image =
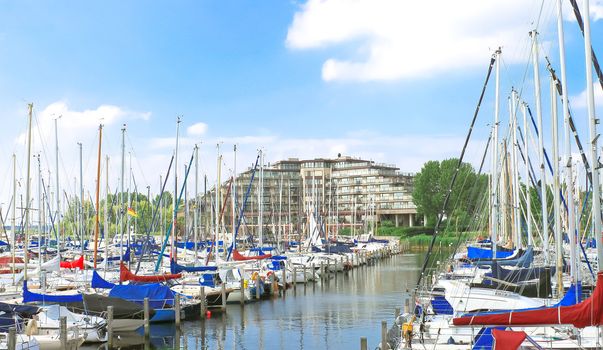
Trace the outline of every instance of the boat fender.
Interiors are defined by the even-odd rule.
[[[243,284],[245,289],[249,288],[248,287],[248,283],[250,282],[246,279],[244,279],[244,284]]]
[[[27,324],[26,327],[25,331],[26,335],[30,336],[39,334],[38,333],[38,329],[37,322],[35,319],[30,319]]]

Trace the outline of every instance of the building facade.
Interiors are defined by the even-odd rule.
[[[232,187],[230,180],[222,185],[221,200],[224,213],[222,224],[228,231],[236,224],[232,214],[234,207],[240,208],[245,201],[244,216],[240,230],[245,231],[257,232],[257,227],[261,224],[264,232],[270,232],[276,236],[284,238],[300,238],[287,236],[303,234],[309,221],[309,213],[316,212],[324,224],[328,235],[335,235],[343,229],[351,233],[358,234],[367,233],[373,229],[375,224],[385,220],[390,220],[397,226],[413,226],[419,224],[416,207],[412,200],[414,174],[401,172],[395,165],[374,163],[373,161],[341,156],[334,159],[322,159],[302,160],[292,158],[265,165],[261,170],[257,169],[251,182],[253,169],[249,169],[238,175]],[[238,218],[238,210],[234,218]]]

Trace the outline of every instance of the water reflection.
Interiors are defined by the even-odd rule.
[[[406,291],[413,288],[423,256],[421,253],[395,256],[368,266],[361,267],[326,281],[304,286],[298,285],[297,290],[288,290],[285,296],[243,306],[236,304],[228,305],[226,313],[215,313],[209,318],[197,321],[184,321],[179,332],[174,325],[152,325],[151,330],[151,339],[145,348],[144,338],[140,337],[141,343],[134,348],[173,349],[358,349],[360,336],[368,337],[369,348],[374,348],[379,342],[381,320],[392,321],[395,307],[403,308]]]

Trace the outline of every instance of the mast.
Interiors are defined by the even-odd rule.
[[[124,223],[124,184],[125,162],[125,136],[126,126],[124,123],[121,130],[122,134],[121,145],[121,169],[120,182],[119,205],[120,209],[119,214],[120,246],[119,252],[120,258],[119,256],[120,266],[123,262],[123,256],[124,252],[123,250],[124,228],[125,230]],[[129,225],[129,218],[127,221]],[[120,282],[121,285],[121,279]]]
[[[28,263],[28,245],[29,241],[28,236],[29,212],[30,196],[30,176],[31,150],[32,116],[33,102],[28,105],[28,134],[27,149],[26,190],[25,214],[24,227],[24,238],[23,242],[24,254],[24,261],[25,265],[24,272],[24,280],[27,281]]]
[[[517,155],[518,142],[517,135],[517,93],[513,88],[510,100],[511,105],[512,123],[513,128],[512,131],[512,170],[513,192],[513,216],[514,220],[515,242],[517,248],[522,248],[522,241],[520,220],[519,195],[519,180],[518,171],[519,165]]]
[[[81,255],[84,256],[84,215],[84,202],[83,179],[83,173],[82,150],[82,143],[78,142],[79,150],[79,159],[80,181],[80,207],[79,205],[80,216],[78,222],[80,237],[80,241]],[[85,263],[84,268],[85,270]]]
[[[278,240],[283,241],[283,236],[282,215],[282,200],[283,180],[283,174],[281,171],[280,175],[279,190],[279,208],[278,213],[279,211],[278,222]],[[277,247],[279,246],[277,243]],[[284,247],[284,242],[283,245]]]
[[[56,214],[55,214],[57,225],[58,232],[57,237],[57,253],[60,261],[60,252],[61,230],[60,202],[59,177],[59,155],[58,132],[58,120],[63,116],[60,116],[54,119],[55,133],[55,155],[56,187]]]
[[[236,187],[236,182],[237,176],[236,172],[237,150],[237,145],[235,144],[233,148],[234,158],[233,164],[232,191],[232,216],[231,220],[232,232],[232,236],[234,240],[235,229],[236,215],[236,194],[237,196]]]
[[[530,32],[532,39],[532,47],[533,69],[534,79],[535,99],[538,127],[539,131],[538,136],[538,149],[540,166],[541,192],[542,224],[543,246],[545,266],[549,264],[549,241],[548,218],[548,211],[547,190],[544,153],[544,139],[542,123],[541,93],[540,88],[540,77],[538,51],[538,43],[537,38],[538,34],[535,30]]]
[[[563,19],[563,13],[561,0],[557,0],[557,17],[558,39],[560,62],[560,68],[562,92],[562,103],[564,123],[564,139],[566,162],[566,166],[565,179],[567,192],[568,232],[570,239],[570,256],[571,274],[573,281],[577,281],[576,268],[577,270],[576,253],[576,232],[575,211],[572,178],[572,158],[571,153],[569,109],[568,93],[566,71]]]
[[[170,260],[176,262],[177,260],[176,234],[177,228],[177,206],[178,184],[177,170],[178,158],[178,153],[179,131],[179,127],[181,122],[181,118],[177,116],[176,144],[175,149],[175,154],[174,165],[175,163],[174,172],[174,184],[173,207],[172,229],[171,232],[171,241]]]
[[[102,131],[103,127],[101,123],[99,126],[99,140],[98,145],[97,168],[96,184],[95,207],[95,225],[94,256],[93,260],[94,264],[94,269],[98,268],[97,267],[98,239],[99,239],[99,199],[100,183],[101,161],[101,157],[102,135]]]
[[[199,165],[198,152],[199,148],[197,144],[195,144],[194,153],[195,151],[195,200],[194,215],[193,219],[194,223],[193,222],[194,228],[193,232],[194,248],[195,255],[194,258],[194,263],[196,267],[198,260],[198,254],[199,224],[198,217],[200,208],[199,203],[198,180],[198,171]]]
[[[105,261],[108,262],[108,252],[109,248],[108,244],[110,241],[110,236],[108,218],[108,210],[107,210],[109,199],[109,157],[107,154],[106,158],[106,165],[105,163],[106,168],[105,181],[105,192],[104,215],[104,234],[106,242],[105,257]],[[104,276],[105,278],[107,270],[105,267]]]
[[[17,284],[16,283],[15,278],[15,263],[16,237],[16,207],[17,191],[16,168],[16,156],[13,152],[12,158],[13,162],[13,189],[12,212],[11,227],[12,232],[11,236],[12,242],[11,241],[12,259],[12,269],[13,285]]]
[[[492,209],[492,215],[491,219],[492,225],[491,237],[492,251],[492,257],[496,258],[498,235],[499,212],[498,201],[498,176],[499,152],[498,148],[499,142],[499,127],[500,97],[499,99],[500,91],[500,61],[501,49],[499,48],[495,53],[495,60],[496,64],[495,75],[495,98],[494,125],[492,173],[492,185],[491,183],[492,191],[492,201],[491,205]]]
[[[599,176],[598,141],[597,126],[598,120],[595,115],[594,95],[592,71],[592,59],[591,40],[589,0],[584,0],[583,5],[583,13],[585,13],[584,24],[584,47],[585,51],[587,106],[590,127],[591,153],[591,163],[593,167],[592,176],[592,217],[595,239],[597,243],[598,271],[603,272],[603,250],[601,225],[600,181]],[[564,95],[568,94],[565,91]]]
[[[218,234],[220,226],[220,219],[219,215],[220,201],[221,188],[220,184],[221,180],[221,165],[220,146],[219,142],[216,146],[217,150],[217,174],[215,188],[215,195],[214,202],[215,200],[214,215],[214,219],[215,237],[214,246],[217,245],[220,238]],[[219,250],[215,247],[216,256]]]
[[[264,190],[263,179],[264,157],[263,150],[260,149],[260,169],[259,184],[258,199],[259,197],[258,204],[259,212],[258,223],[259,239],[260,255],[261,253],[261,248],[263,245],[263,211],[264,207],[263,202],[263,194]]]
[[[524,177],[525,175],[526,197],[526,215],[527,237],[527,243],[529,247],[533,244],[532,231],[532,225],[531,221],[532,217],[531,204],[531,187],[529,169],[530,165],[529,158],[529,150],[530,128],[528,127],[527,118],[526,104],[524,101],[521,105],[521,107],[523,118],[524,134],[525,132],[523,145],[525,154],[525,170]]]
[[[41,240],[42,238],[42,217],[43,219],[42,212],[42,177],[40,157],[38,153],[36,157],[37,158],[38,168],[38,231],[38,267],[41,274],[42,272],[41,266],[42,258],[41,250],[42,244]]]
[[[550,84],[552,126],[553,162],[553,171],[554,223],[556,250],[557,279],[558,295],[563,295],[563,289],[562,272],[563,264],[563,254],[561,221],[560,204],[559,164],[558,137],[558,122],[557,99],[555,87],[555,81],[551,75]],[[568,201],[572,200],[568,197]]]

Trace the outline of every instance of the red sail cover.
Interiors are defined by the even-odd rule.
[[[151,283],[164,282],[173,279],[177,279],[182,277],[182,274],[168,274],[158,275],[140,276],[133,273],[122,263],[120,266],[120,279],[123,283],[123,281],[131,281],[147,283]]]
[[[521,345],[527,336],[527,334],[523,331],[508,331],[504,330],[492,329],[492,335],[495,340],[494,350],[517,350]]]
[[[453,319],[453,324],[457,326],[470,325],[500,325],[517,326],[565,324],[570,324],[578,328],[583,328],[589,326],[598,326],[603,325],[603,272],[599,272],[596,286],[592,294],[589,298],[578,304],[570,306],[565,306],[542,308],[541,309],[502,313],[498,314],[466,316]]]
[[[234,249],[233,252],[233,259],[236,261],[241,261],[256,260],[260,260],[268,258],[270,258],[273,256],[270,254],[265,254],[257,256],[245,256],[239,253],[238,250]]]
[[[77,268],[83,271],[84,267],[84,256],[80,256],[80,258],[76,260],[72,261],[61,261],[60,263],[60,267],[63,268],[75,269]]]

